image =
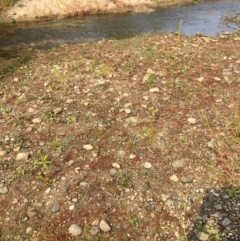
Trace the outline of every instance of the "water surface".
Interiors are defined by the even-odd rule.
[[[43,22],[30,22],[10,24],[0,24],[0,47],[17,46],[46,46],[56,44],[80,42],[86,40],[95,40],[105,38],[122,38],[131,37],[143,33],[148,34],[156,31],[166,33],[179,31],[184,35],[190,36],[199,33],[204,35],[213,36],[225,32],[233,32],[237,30],[238,26],[234,23],[224,21],[227,16],[240,16],[240,0],[224,0],[226,1],[209,2],[205,2],[195,5],[176,7],[168,9],[160,9],[151,13],[129,14],[117,14],[90,16],[79,19],[73,19]]]

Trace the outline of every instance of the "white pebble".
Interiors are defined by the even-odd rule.
[[[171,177],[170,175],[170,180],[175,181],[173,182],[178,182],[179,180],[177,176],[176,175],[172,175]]]
[[[28,160],[29,156],[29,153],[18,153],[16,157],[16,160],[19,161],[24,161]]]
[[[152,164],[148,162],[146,162],[145,161],[144,166],[146,169],[150,169],[152,166]]]
[[[93,148],[93,146],[89,144],[85,145],[83,145],[83,148],[87,150],[92,150]]]
[[[191,124],[195,124],[197,122],[196,118],[188,118],[188,122]]]
[[[72,224],[69,228],[68,231],[72,236],[77,236],[81,235],[83,231],[81,227],[80,226],[76,224]]]

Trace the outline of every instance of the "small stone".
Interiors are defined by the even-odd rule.
[[[72,210],[70,211],[74,210],[75,206],[76,205],[71,205],[70,207],[69,205],[69,210]]]
[[[226,227],[227,226],[231,223],[231,220],[227,218],[224,218],[222,222],[222,226]]]
[[[0,150],[0,156],[4,156],[7,152],[3,150]]]
[[[26,234],[27,234],[31,233],[32,229],[33,228],[29,227],[26,229]]]
[[[13,81],[15,82],[19,82],[19,78],[18,77],[14,77]]]
[[[93,221],[92,224],[94,226],[98,226],[100,221],[101,220],[97,219]]]
[[[0,194],[7,194],[8,192],[8,188],[6,186],[2,186],[1,188],[0,186]]]
[[[158,87],[154,87],[156,88],[152,88],[148,91],[151,93],[159,92],[160,91]]]
[[[81,227],[80,226],[76,224],[72,224],[69,228],[68,231],[72,236],[77,236],[81,235],[83,231]]]
[[[80,187],[85,188],[89,187],[89,183],[84,181],[82,182],[80,182],[79,185]]]
[[[130,114],[131,112],[131,110],[129,109],[125,109],[125,113]]]
[[[59,212],[60,208],[60,206],[57,202],[56,204],[54,204],[52,208],[52,212],[55,213]]]
[[[213,148],[214,148],[214,139],[212,139],[207,143],[208,147]]]
[[[200,241],[204,241],[208,240],[209,236],[207,233],[202,232],[198,232],[196,236],[197,236],[197,237]]]
[[[118,169],[120,169],[121,166],[117,163],[115,162],[116,163],[112,163],[112,167]]]
[[[144,166],[146,169],[150,169],[152,166],[152,164],[148,162],[146,162],[145,161]]]
[[[195,124],[197,122],[196,118],[188,118],[188,122],[191,124]]]
[[[129,123],[136,123],[137,121],[137,117],[130,117],[126,119],[126,122]]]
[[[31,106],[28,110],[28,112],[33,113],[35,111]]]
[[[184,167],[186,164],[185,160],[181,159],[182,160],[177,160],[172,163],[172,166],[177,168]]]
[[[149,100],[149,96],[143,96],[143,99],[147,101]]]
[[[16,152],[20,151],[21,147],[22,146],[18,146],[14,148],[13,151]]]
[[[169,199],[164,203],[167,203],[165,204],[169,206],[173,205],[174,201],[173,203],[173,200]]]
[[[32,119],[32,122],[36,124],[39,123],[41,123],[42,120],[39,118],[36,118]]]
[[[51,190],[50,186],[49,189],[48,187],[45,191],[45,194],[49,194]]]
[[[173,182],[178,182],[179,180],[177,176],[176,175],[172,175],[171,177],[170,175],[170,180],[175,181]]]
[[[218,204],[214,205],[214,208],[219,211],[222,210],[223,206],[222,208],[222,204]]]
[[[136,155],[132,154],[130,154],[129,158],[132,160],[136,158]]]
[[[87,150],[92,150],[93,148],[93,146],[89,144],[85,145],[83,145],[83,148]]]
[[[119,150],[117,153],[118,158],[119,157],[123,157],[126,156],[126,152],[123,150]]]
[[[108,232],[111,231],[111,226],[110,225],[106,220],[102,219],[99,224],[100,229],[104,232]]]
[[[117,171],[115,168],[111,168],[113,169],[110,169],[110,175],[112,176],[116,175]]]
[[[193,181],[194,180],[190,177],[184,177],[180,180],[184,183],[192,183]]]
[[[94,236],[98,234],[100,232],[100,228],[97,226],[95,226],[90,229],[90,233]]]
[[[218,81],[222,80],[218,77],[213,77],[214,80]]]
[[[18,153],[16,159],[16,161],[24,161],[28,160],[29,156],[29,153]]]
[[[53,109],[55,110],[53,111],[55,115],[59,114],[64,110],[61,108],[55,108],[57,109]]]

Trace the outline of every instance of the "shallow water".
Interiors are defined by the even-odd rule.
[[[57,44],[79,42],[86,40],[109,38],[124,38],[133,36],[144,33],[148,34],[154,32],[162,32],[166,33],[180,31],[181,34],[190,36],[199,33],[204,35],[213,36],[225,32],[233,32],[237,30],[238,26],[234,23],[223,21],[228,16],[240,16],[240,0],[226,0],[215,2],[205,2],[195,5],[176,7],[168,9],[161,9],[151,13],[131,14],[122,14],[89,16],[83,18],[43,22],[32,22],[9,24],[0,24],[0,47],[8,47],[13,46],[18,47],[45,46],[49,46]]]

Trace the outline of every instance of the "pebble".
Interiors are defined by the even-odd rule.
[[[222,80],[218,77],[213,77],[214,80],[218,81]]]
[[[176,175],[172,175],[171,177],[170,175],[170,180],[175,181],[173,182],[178,182],[179,180],[177,176]]]
[[[224,218],[222,222],[222,226],[226,227],[227,226],[231,223],[231,220],[227,218]]]
[[[131,110],[127,108],[126,110],[125,108],[125,113],[130,114],[131,112]]]
[[[75,224],[71,224],[71,225],[68,230],[69,233],[73,236],[77,236],[81,235],[83,231],[81,227],[79,225]]]
[[[29,156],[29,153],[18,153],[16,157],[16,160],[19,161],[24,161],[28,160]]]
[[[93,148],[93,146],[89,144],[85,145],[83,145],[83,148],[87,150],[92,150]]]
[[[215,206],[214,204],[214,208],[219,211],[222,210],[222,204],[216,204]]]
[[[111,231],[111,226],[110,225],[106,220],[102,219],[99,224],[99,228],[104,232],[108,232]]]
[[[169,199],[166,201],[166,205],[170,206],[173,205],[174,201],[173,203],[173,200]]]
[[[56,109],[55,108],[53,112],[55,113],[53,114],[59,114],[64,110],[61,108],[57,108]]]
[[[188,118],[188,122],[191,124],[195,124],[197,122],[196,118]]]
[[[74,210],[75,206],[76,205],[71,205],[70,207],[69,205],[69,210],[72,210],[70,211]]]
[[[207,143],[208,147],[213,148],[214,148],[214,139],[212,139]]]
[[[89,183],[84,181],[82,182],[80,182],[79,185],[80,187],[85,188],[89,186]]]
[[[32,122],[36,124],[39,123],[41,123],[42,120],[39,118],[36,118],[32,119]]]
[[[117,156],[120,157],[124,157],[126,154],[127,153],[123,150],[119,150],[117,153]]]
[[[94,236],[98,234],[100,230],[101,229],[97,226],[95,226],[90,229],[90,233]]]
[[[2,124],[6,122],[5,121],[4,119],[0,119],[0,123]]]
[[[197,234],[197,238],[201,241],[205,241],[208,240],[209,236],[207,233],[202,232],[198,232]]]
[[[112,163],[112,167],[115,168],[120,169],[120,165],[119,164],[115,162],[116,163]]]
[[[143,99],[147,101],[149,100],[149,96],[143,96]]]
[[[57,202],[56,204],[54,204],[52,208],[52,212],[55,213],[59,212],[60,208],[60,206]]]
[[[26,234],[27,234],[31,233],[32,229],[33,228],[29,227],[26,229]]]
[[[177,168],[182,167],[184,167],[186,164],[185,160],[181,159],[182,160],[177,160],[172,163],[172,166]]]
[[[160,91],[158,87],[154,87],[156,88],[152,88],[148,91],[151,93],[159,92]]]
[[[110,175],[112,176],[116,175],[117,171],[115,168],[111,168],[113,169],[110,169]]]
[[[14,77],[13,81],[15,82],[19,82],[19,78],[18,77]]]
[[[193,178],[189,177],[184,177],[180,180],[184,183],[192,183],[193,182]]]
[[[4,156],[7,152],[3,150],[0,150],[0,156]]]
[[[132,154],[131,153],[129,157],[131,160],[136,158],[136,155]]]
[[[1,188],[0,186],[0,194],[7,194],[8,192],[8,188],[6,186],[2,186]]]
[[[136,123],[137,121],[137,117],[130,117],[126,119],[126,122],[129,123],[129,122],[132,123]]]
[[[146,169],[150,169],[152,166],[152,164],[148,162],[146,162],[145,161],[144,166]]]

